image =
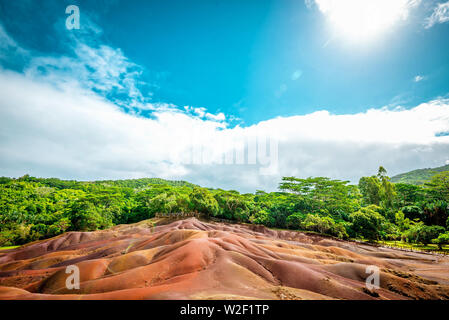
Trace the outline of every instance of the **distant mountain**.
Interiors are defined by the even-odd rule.
[[[429,180],[435,175],[441,172],[449,171],[449,164],[444,166],[433,168],[419,169],[397,175],[391,178],[391,181],[395,183],[405,183],[419,185],[423,184]]]
[[[60,189],[65,189],[69,188],[74,189],[78,189],[84,186],[93,184],[98,185],[104,185],[133,188],[144,188],[153,185],[183,186],[192,188],[199,186],[186,181],[167,180],[159,178],[143,178],[135,179],[113,180],[84,181],[68,180],[63,180],[56,178],[38,178],[30,176],[27,174],[22,177],[14,179],[15,178],[0,177],[0,184],[7,183],[12,180],[32,182],[37,182],[49,187]]]
[[[198,187],[198,185],[193,184],[189,182],[183,181],[171,180],[167,180],[159,178],[141,178],[137,179],[113,180],[103,180],[91,182],[97,184],[103,184],[101,185],[107,184],[114,185],[122,187],[137,188],[141,188],[156,184],[159,185],[180,186],[184,186],[193,188],[194,187]]]

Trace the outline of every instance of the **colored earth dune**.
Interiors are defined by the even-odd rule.
[[[449,257],[404,251],[333,239],[294,231],[274,230],[262,226],[206,222],[193,218],[182,220],[168,221],[154,219],[131,225],[120,225],[107,230],[92,232],[69,232],[51,239],[35,242],[16,249],[0,251],[0,299],[248,299],[449,299]],[[69,290],[66,286],[66,268],[70,265],[77,265],[80,271],[80,288]],[[366,267],[375,264],[380,270],[380,288],[368,290],[365,283],[367,276]]]

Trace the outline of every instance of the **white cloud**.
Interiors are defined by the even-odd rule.
[[[425,28],[429,28],[439,23],[444,23],[449,21],[449,1],[445,3],[439,3],[434,10],[431,16],[428,18],[426,20]]]
[[[425,77],[420,75],[418,75],[414,77],[414,82],[419,82],[425,79]]]
[[[104,95],[109,95],[122,94],[126,96],[125,101],[114,101],[118,103],[124,102],[129,107],[136,107],[145,103],[146,100],[138,88],[139,78],[142,72],[141,68],[128,60],[123,54],[121,50],[102,45],[97,48],[91,47],[84,43],[77,42],[74,48],[74,56],[53,57],[43,56],[33,57],[24,71],[27,75],[36,79],[61,86],[71,86],[75,83],[89,90],[94,90]]]
[[[203,107],[195,107],[185,106],[184,109],[188,115],[189,114],[193,115],[201,119],[206,119],[215,121],[220,122],[222,122],[226,120],[226,116],[222,113],[214,114],[207,112],[207,109]],[[223,123],[218,126],[220,127],[224,127],[228,124],[224,123]],[[177,109],[176,106],[172,106],[172,109]]]
[[[215,115],[210,113],[206,113],[206,118],[211,120],[220,121],[225,121],[226,119],[226,118],[224,114],[225,113],[219,113]]]
[[[4,28],[2,24],[0,24],[0,61],[8,61],[12,59],[12,58],[17,59],[21,62],[28,54],[28,52],[19,46],[14,39],[10,37]]]
[[[360,176],[372,174],[381,163],[393,173],[445,163],[449,151],[449,136],[434,136],[449,129],[449,100],[438,100],[426,103],[409,110],[372,109],[360,114],[333,115],[325,110],[301,116],[275,118],[249,127],[226,128],[218,122],[200,118],[174,109],[155,111],[154,120],[125,113],[109,101],[80,87],[58,88],[51,84],[18,73],[0,71],[0,125],[1,175],[18,176],[28,173],[38,176],[52,176],[82,179],[125,178],[151,176],[176,179],[184,179],[212,187],[234,188],[246,191],[261,189],[274,190],[281,175],[315,176],[320,175],[357,181]],[[279,140],[279,176],[260,176],[257,165],[188,165],[185,156],[191,155],[192,149],[201,144],[207,153],[218,154],[233,147],[223,141],[243,141],[247,136],[270,137]]]
[[[13,48],[17,48],[17,44],[7,33],[2,25],[0,25],[0,49],[2,53],[3,53],[12,49]]]
[[[449,131],[449,101],[440,99],[409,109],[373,109],[357,114],[335,115],[322,111],[300,116],[274,118],[251,126],[230,128],[223,113],[211,114],[206,109],[186,106],[183,110],[171,104],[141,102],[138,92],[132,93],[138,82],[138,72],[125,81],[131,70],[140,70],[121,51],[105,46],[95,48],[79,45],[73,57],[40,57],[30,61],[30,66],[24,74],[0,69],[0,175],[19,176],[28,173],[37,176],[83,179],[102,179],[152,177],[183,179],[209,187],[232,188],[252,192],[257,189],[274,190],[282,176],[326,176],[357,181],[360,176],[373,174],[381,163],[393,174],[421,167],[439,166],[446,161],[449,150],[449,136],[435,136],[439,133]],[[279,142],[279,173],[274,176],[261,176],[258,165],[227,165],[211,164],[189,165],[199,145],[215,160],[249,137],[271,137]],[[104,93],[110,90],[129,92],[132,100],[141,103],[140,107],[151,111],[152,118],[141,117],[137,114],[127,113]]]

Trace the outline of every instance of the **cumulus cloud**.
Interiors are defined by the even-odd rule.
[[[225,119],[226,121],[226,116],[221,112],[217,114],[214,114],[207,112],[207,109],[203,107],[197,107],[185,106],[184,109],[188,114],[193,115],[199,118],[204,119],[213,120],[218,122],[222,122],[224,122],[217,126],[222,127],[226,127],[228,123],[224,123]],[[177,107],[173,105],[172,105],[172,109]]]
[[[430,28],[436,24],[448,22],[449,20],[449,1],[444,3],[439,3],[434,10],[432,14],[429,18],[426,19],[426,23],[425,26],[426,28]]]
[[[151,112],[151,118],[129,112],[104,92],[111,90],[133,91],[133,86],[124,81],[129,70],[140,70],[119,50],[105,46],[94,47],[80,44],[75,47],[75,56],[58,58],[42,56],[32,59],[23,73],[0,69],[0,175],[19,176],[28,173],[36,176],[84,179],[104,179],[150,177],[187,180],[201,185],[253,192],[257,189],[275,190],[282,176],[327,176],[356,182],[360,176],[373,174],[381,163],[393,174],[416,168],[441,165],[447,160],[449,151],[449,136],[438,133],[449,132],[449,101],[441,99],[422,104],[411,109],[373,109],[357,114],[334,115],[324,110],[305,115],[275,118],[245,127],[231,127],[223,113],[211,114],[204,108],[187,107],[181,108],[168,103],[151,103],[141,100],[138,93],[128,95]],[[260,168],[268,164],[260,154],[272,153],[272,141],[276,141],[276,170],[269,175],[261,174]],[[255,140],[270,143],[257,145],[257,159],[249,159],[254,146],[250,142]],[[139,77],[134,76],[129,80],[135,84]]]
[[[449,137],[435,134],[449,130],[449,100],[438,100],[423,104],[409,110],[401,109],[373,109],[366,112],[352,115],[335,115],[322,111],[300,116],[276,118],[247,127],[226,128],[219,122],[204,119],[169,108],[165,110],[156,111],[152,119],[126,113],[109,101],[80,87],[58,88],[46,82],[40,82],[25,75],[9,71],[0,71],[0,121],[1,125],[0,136],[1,167],[3,175],[18,176],[28,173],[39,176],[86,179],[126,178],[152,176],[175,179],[185,179],[211,187],[233,188],[246,191],[261,189],[274,190],[281,175],[314,176],[321,175],[357,181],[360,176],[373,173],[379,164],[385,165],[393,173],[424,166],[438,165],[446,161],[449,150]],[[202,152],[219,156],[235,147],[236,143],[244,144],[248,137],[269,137],[278,141],[279,171],[274,176],[262,176],[258,168],[261,164],[244,164],[194,163],[189,157],[195,156],[195,151],[199,145]]]

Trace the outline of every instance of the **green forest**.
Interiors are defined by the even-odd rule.
[[[90,231],[103,229],[119,224],[129,224],[156,217],[168,217],[177,218],[195,216],[207,219],[212,217],[242,223],[260,224],[269,227],[314,232],[344,239],[358,239],[370,241],[401,241],[409,243],[438,245],[439,250],[449,242],[449,172],[438,173],[423,185],[392,183],[384,168],[380,167],[376,175],[361,178],[356,186],[346,181],[334,180],[324,177],[314,177],[303,179],[285,176],[280,183],[278,192],[257,191],[253,194],[242,194],[234,190],[208,189],[187,182],[148,178],[128,180],[80,182],[48,178],[37,178],[26,175],[20,178],[0,178],[0,246],[12,246],[56,236],[67,231]]]

